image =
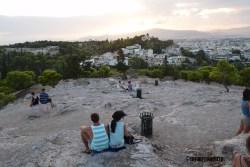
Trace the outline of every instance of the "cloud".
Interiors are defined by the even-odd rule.
[[[9,0],[7,1],[0,1],[0,32],[9,32],[9,34],[0,34],[0,43],[8,43],[8,41],[42,40],[45,39],[61,39],[67,40],[78,39],[85,36],[108,34],[112,35],[116,33],[125,33],[131,31],[137,31],[154,28],[177,29],[186,29],[207,30],[223,28],[223,27],[230,28],[250,25],[250,0],[204,0],[200,1],[194,0],[109,0],[46,0]],[[19,17],[25,15],[30,17]]]
[[[179,3],[175,3],[177,4],[175,5],[177,8],[181,8],[194,7],[199,5],[199,3],[197,2],[183,2]]]
[[[199,15],[203,18],[207,18],[211,15],[220,14],[233,14],[238,12],[240,10],[233,8],[217,8],[215,9],[205,9],[201,10],[198,14]]]
[[[190,15],[194,14],[200,10],[197,8],[192,8],[190,9],[177,9],[172,12],[173,15],[176,16],[192,16]]]
[[[6,1],[0,1],[0,15],[17,16],[34,16],[57,17],[61,17],[84,16],[93,16],[106,14],[117,13],[137,12],[138,11],[143,10],[143,6],[135,0],[125,0],[127,1],[121,0],[21,0],[23,1],[17,0],[10,0]]]

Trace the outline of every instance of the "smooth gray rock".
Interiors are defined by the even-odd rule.
[[[149,141],[145,139],[141,143],[133,145],[128,145],[126,149],[120,151],[115,153],[113,152],[106,152],[97,154],[93,154],[89,155],[82,153],[83,145],[80,140],[79,131],[73,130],[64,130],[51,136],[42,139],[36,143],[30,143],[19,148],[18,149],[14,143],[13,145],[15,153],[16,151],[15,156],[10,157],[7,159],[1,159],[1,167],[31,167],[35,166],[48,167],[75,167],[73,166],[82,167],[108,167],[106,166],[113,167],[154,167],[169,166],[164,162],[153,152],[153,148]],[[10,143],[5,143],[5,145],[0,145],[0,149],[9,149],[5,146]]]

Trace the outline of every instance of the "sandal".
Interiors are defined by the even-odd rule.
[[[82,153],[89,154],[91,153],[91,150],[86,150],[82,151]]]

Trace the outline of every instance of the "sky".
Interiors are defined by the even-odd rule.
[[[207,31],[221,29],[250,26],[250,0],[160,0],[0,0],[0,44],[4,44],[27,41],[40,40],[76,40],[87,36],[110,35],[140,31],[155,28],[186,30],[194,30]]]

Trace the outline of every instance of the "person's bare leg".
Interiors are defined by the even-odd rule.
[[[90,137],[88,133],[88,131],[86,127],[82,127],[80,128],[81,132],[82,133],[80,133],[82,141],[85,146],[86,150],[83,152],[87,153],[90,153],[89,143],[88,143],[90,139]]]
[[[236,135],[236,136],[242,133],[244,129],[243,119],[242,121],[241,119],[240,127],[237,132]]]
[[[249,133],[250,131],[250,126],[244,126],[244,134]]]

